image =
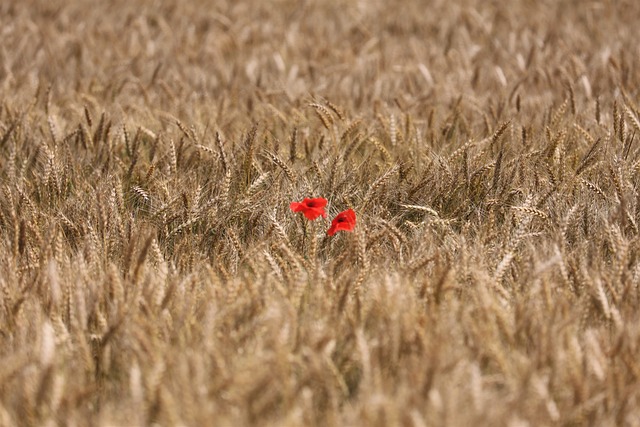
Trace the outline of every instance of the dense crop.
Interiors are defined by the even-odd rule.
[[[640,425],[640,98],[639,3],[628,1],[380,1],[114,1],[25,0],[0,2],[0,425],[254,425],[445,426]],[[333,217],[352,208],[358,219],[353,231],[326,235]],[[291,211],[291,204],[319,196],[329,202],[307,216]]]

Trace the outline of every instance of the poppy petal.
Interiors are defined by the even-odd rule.
[[[290,205],[290,209],[294,212],[299,212],[303,210],[304,209],[304,205],[302,203],[296,202],[292,202]]]
[[[356,217],[355,212],[351,209],[347,210],[339,213],[333,220],[331,226],[327,232],[329,236],[332,236],[339,231],[353,231],[356,224]]]
[[[313,208],[324,208],[327,204],[327,200],[323,198],[319,197],[321,198],[315,198],[311,199],[307,198],[308,199],[304,199],[303,203],[307,205],[308,207]]]
[[[327,200],[321,197],[317,198],[306,198],[301,202],[292,202],[290,205],[290,209],[294,212],[302,212],[306,218],[310,220],[314,220],[320,216],[326,217],[326,213],[324,209],[327,203]]]
[[[318,209],[314,208],[308,208],[303,211],[303,213],[307,219],[308,218],[310,220],[314,220],[318,217],[322,215],[326,215],[323,209],[322,208]]]

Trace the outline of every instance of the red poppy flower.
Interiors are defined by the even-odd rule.
[[[351,208],[338,214],[333,220],[330,228],[327,233],[329,236],[333,236],[336,232],[341,231],[353,231],[356,224],[356,217],[355,213]]]
[[[326,217],[326,213],[324,208],[327,204],[327,200],[321,197],[317,198],[306,198],[301,202],[292,202],[290,205],[290,209],[294,212],[302,212],[308,220],[314,220],[320,216],[324,218]]]

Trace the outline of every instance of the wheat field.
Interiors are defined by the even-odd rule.
[[[619,0],[510,2],[467,0],[346,1],[62,0],[0,1],[0,426],[640,426],[640,87],[639,2]],[[327,198],[327,218],[309,221],[288,206],[307,197]],[[355,230],[327,236],[332,217],[350,207],[358,215]]]

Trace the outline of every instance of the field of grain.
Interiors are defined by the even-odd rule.
[[[0,426],[557,426],[640,426],[640,29],[640,2],[615,1],[345,0],[206,1],[202,0],[11,0],[0,2]],[[327,198],[327,218],[310,221],[288,206],[307,197]],[[327,236],[332,217],[350,207],[357,213],[356,229]]]

